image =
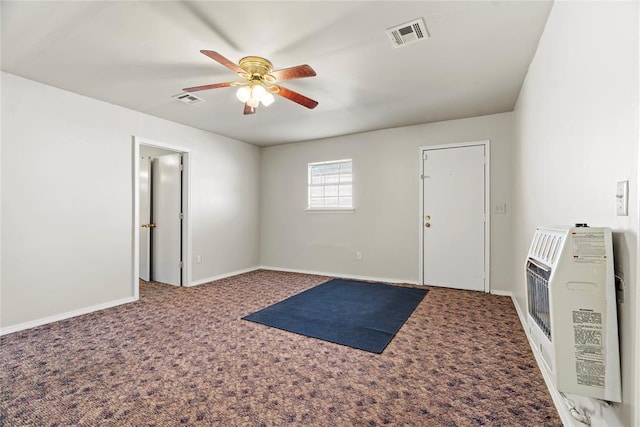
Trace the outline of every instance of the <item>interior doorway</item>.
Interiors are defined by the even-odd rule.
[[[134,137],[134,190],[133,283],[134,296],[139,298],[139,279],[157,281],[177,286],[188,286],[190,279],[188,256],[190,252],[191,243],[189,216],[190,184],[189,180],[190,150],[185,148],[146,139]]]
[[[147,281],[151,280],[177,286],[182,285],[181,275],[182,265],[182,188],[183,158],[182,153],[143,145],[140,148],[140,220],[141,224],[139,246],[140,278]]]

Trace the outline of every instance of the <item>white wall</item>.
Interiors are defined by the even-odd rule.
[[[191,149],[193,257],[202,255],[202,264],[191,263],[193,282],[253,267],[258,264],[259,210],[258,199],[259,149],[254,146],[74,94],[2,72],[2,192],[1,327],[5,329],[110,303],[124,301],[133,296],[132,276],[133,272],[133,135]]]
[[[262,152],[261,197],[261,261],[264,266],[295,270],[325,272],[338,275],[361,276],[412,282],[418,282],[420,221],[419,200],[420,146],[486,140],[491,140],[491,187],[493,203],[511,201],[511,157],[512,117],[510,113],[384,130],[306,142],[264,148]],[[307,163],[338,159],[353,158],[355,213],[306,213],[307,195]],[[492,215],[492,290],[510,291],[512,254],[511,216],[509,208],[506,215]],[[356,261],[355,251],[362,252],[363,260]]]
[[[640,425],[640,413],[633,418],[633,411],[638,411],[638,390],[634,390],[634,377],[640,355],[635,348],[635,330],[638,326],[638,318],[634,309],[637,300],[638,194],[638,75],[638,2],[556,2],[553,8],[518,100],[514,114],[515,142],[515,257],[513,281],[516,285],[515,292],[520,309],[525,313],[525,288],[523,265],[535,226],[583,222],[595,226],[608,226],[614,230],[615,262],[617,272],[623,276],[626,282],[625,303],[619,306],[623,393],[623,404],[593,415],[594,425]],[[617,217],[615,210],[616,181],[630,180],[629,216]],[[580,405],[587,407],[596,403],[580,398]]]

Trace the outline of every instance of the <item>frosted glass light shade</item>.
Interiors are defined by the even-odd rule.
[[[262,96],[261,101],[262,103],[265,107],[271,105],[274,101],[274,97],[271,93],[265,92],[266,93]]]
[[[270,106],[274,101],[274,96],[261,84],[257,84],[255,83],[251,86],[243,86],[238,89],[236,93],[237,98],[242,102],[248,105],[253,108],[256,108],[261,101],[264,106]]]
[[[258,99],[261,99],[267,92],[263,85],[255,85],[253,88],[252,92],[252,96]]]
[[[237,98],[242,102],[245,103],[251,98],[251,95],[252,91],[246,86],[241,86],[236,93]]]

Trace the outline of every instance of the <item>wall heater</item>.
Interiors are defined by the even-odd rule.
[[[541,355],[559,391],[616,402],[621,402],[621,388],[616,299],[613,264],[612,238],[610,228],[573,227],[538,227],[533,238],[526,263],[527,303],[527,325],[529,336],[535,350]]]

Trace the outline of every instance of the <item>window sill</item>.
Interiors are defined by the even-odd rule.
[[[304,210],[306,211],[304,212],[312,214],[319,213],[329,213],[350,214],[354,213],[355,209],[351,208],[308,208]]]

